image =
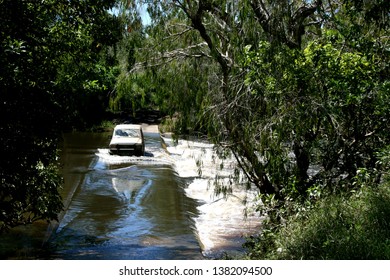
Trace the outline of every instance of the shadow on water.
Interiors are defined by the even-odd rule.
[[[194,231],[193,218],[196,213],[197,202],[185,196],[183,183],[171,167],[159,161],[142,162],[142,158],[133,161],[125,157],[122,163],[116,156],[111,164],[109,159],[103,162],[96,155],[97,149],[107,147],[109,139],[109,133],[73,133],[65,136],[61,160],[64,179],[63,197],[66,211],[60,216],[60,223],[53,227],[50,236],[43,245],[46,224],[39,224],[26,228],[15,229],[10,235],[1,237],[2,259],[173,259],[203,259]],[[146,135],[146,148],[145,159],[151,159],[162,150],[160,141],[154,134]]]

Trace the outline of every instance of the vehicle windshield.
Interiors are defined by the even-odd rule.
[[[134,129],[117,129],[115,132],[115,136],[124,137],[140,137],[140,134],[138,130]]]

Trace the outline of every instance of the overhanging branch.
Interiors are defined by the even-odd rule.
[[[152,58],[146,61],[136,63],[129,72],[133,73],[146,68],[155,67],[167,64],[174,60],[186,58],[197,58],[206,57],[210,58],[211,56],[206,52],[202,50],[202,46],[203,47],[208,45],[204,42],[183,48],[177,49],[163,53],[159,56],[152,57]]]

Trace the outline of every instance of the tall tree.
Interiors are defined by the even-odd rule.
[[[0,135],[1,146],[0,177],[1,181],[0,198],[0,232],[15,226],[29,223],[41,219],[48,220],[55,219],[62,206],[59,190],[62,182],[56,166],[57,158],[56,150],[59,132],[63,125],[64,113],[71,104],[64,103],[60,93],[70,92],[72,87],[82,88],[75,85],[76,81],[69,79],[65,90],[65,76],[73,77],[71,72],[64,71],[64,66],[72,61],[73,65],[88,64],[91,57],[82,54],[93,54],[98,46],[115,37],[105,35],[102,28],[105,23],[112,23],[113,19],[107,16],[107,11],[116,1],[92,1],[86,0],[72,1],[62,0],[58,1],[2,0],[0,4],[0,79],[0,110],[1,114]]]
[[[387,146],[390,140],[380,131],[386,131],[388,114],[386,91],[388,87],[388,58],[386,33],[388,26],[388,3],[380,0],[370,2],[349,0],[341,1],[279,1],[257,0],[246,1],[208,0],[187,1],[183,0],[169,1],[147,1],[152,17],[151,31],[149,41],[154,43],[146,63],[135,63],[132,72],[153,65],[168,63],[176,64],[184,58],[202,60],[204,68],[211,69],[198,74],[207,85],[200,104],[203,127],[222,150],[229,150],[235,157],[241,170],[250,182],[257,186],[262,193],[283,200],[305,198],[309,195],[309,189],[315,187],[332,189],[338,186],[349,186],[359,168],[378,169],[376,153]],[[189,78],[186,74],[188,69],[183,67],[183,77]]]

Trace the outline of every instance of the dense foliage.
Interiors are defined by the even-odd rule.
[[[379,215],[376,221],[369,213],[383,210],[376,208],[378,195],[388,196],[387,185],[384,175],[387,170],[386,158],[389,148],[390,111],[389,46],[390,2],[385,0],[292,0],[253,0],[247,1],[225,0],[139,0],[105,1],[101,0],[55,1],[2,0],[0,9],[1,57],[1,138],[3,159],[1,163],[0,220],[1,229],[43,218],[52,220],[61,207],[58,189],[60,181],[54,166],[57,134],[60,126],[86,126],[102,116],[106,110],[135,112],[139,108],[146,107],[160,110],[174,119],[177,134],[202,133],[214,142],[221,156],[231,155],[237,160],[236,181],[257,187],[259,191],[259,208],[269,219],[259,237],[248,243],[252,257],[311,258],[339,258],[328,252],[342,246],[325,235],[319,236],[314,247],[327,250],[315,252],[298,246],[324,222],[324,209],[340,209],[343,223],[323,223],[355,239],[373,222],[380,226],[372,234],[388,242],[388,236],[381,231],[388,224],[386,215]],[[282,240],[288,231],[295,232],[303,224],[308,225],[308,231],[300,233],[304,239],[294,238]],[[389,254],[382,255],[362,250],[361,257],[380,258]],[[146,25],[142,23],[145,8],[152,20]],[[116,16],[106,12],[115,5]],[[372,246],[383,246],[374,240]],[[344,223],[352,224],[345,231]],[[358,208],[363,211],[354,216]]]
[[[87,0],[73,1],[54,1],[2,0],[0,4],[0,89],[1,122],[0,129],[1,154],[0,173],[1,182],[0,197],[0,232],[21,224],[30,223],[39,219],[51,220],[56,218],[62,207],[61,197],[58,190],[61,185],[61,180],[56,167],[58,135],[66,127],[96,119],[96,115],[104,110],[108,100],[101,100],[107,95],[115,80],[113,67],[106,55],[109,46],[114,44],[120,35],[119,22],[107,12],[115,1],[91,1]]]
[[[169,104],[170,113],[179,113],[183,119],[192,119],[191,127],[203,129],[221,148],[229,150],[233,153],[250,181],[256,185],[263,194],[274,195],[283,199],[291,185],[295,185],[298,195],[302,195],[319,180],[323,182],[339,178],[353,177],[359,167],[375,168],[375,153],[387,146],[388,138],[385,132],[387,127],[388,55],[386,31],[388,26],[386,3],[379,1],[370,5],[356,1],[293,1],[289,3],[280,1],[148,1],[153,20],[151,25],[147,27],[143,46],[132,53],[133,63],[125,68],[125,78],[118,83],[125,88],[124,92],[144,95],[150,91],[160,107]],[[316,164],[316,176],[309,176],[310,170]],[[139,91],[139,80],[148,80]],[[134,1],[124,1],[129,5],[135,5]]]
[[[245,244],[250,250],[249,257],[253,259],[312,259],[316,260],[327,259],[343,260],[348,259],[358,260],[377,259],[389,259],[390,255],[389,235],[390,225],[388,217],[390,207],[389,184],[379,186],[364,187],[347,197],[343,195],[332,195],[320,201],[309,209],[300,212],[300,215],[291,216],[286,224],[277,231],[268,229],[264,230],[260,237],[251,239]]]
[[[330,194],[340,196],[361,189],[354,179],[362,169],[369,174],[375,186],[381,183],[386,170],[379,156],[389,148],[389,109],[389,2],[380,0],[370,1],[349,0],[283,1],[253,0],[249,1],[211,0],[186,1],[173,0],[169,1],[123,1],[128,6],[146,5],[153,19],[147,28],[143,46],[136,50],[132,67],[121,82],[135,84],[139,78],[148,80],[145,93],[149,93],[156,104],[163,107],[168,103],[168,112],[179,118],[179,132],[202,131],[216,144],[221,155],[232,154],[238,162],[237,179],[258,187],[262,203],[258,208],[270,217],[268,227],[277,232],[285,220]]]

